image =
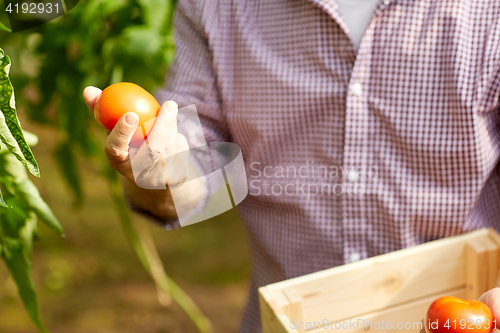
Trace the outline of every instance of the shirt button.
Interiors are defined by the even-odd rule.
[[[361,83],[357,82],[352,85],[350,91],[351,89],[352,94],[358,97],[360,97],[361,96],[363,92],[363,88]]]
[[[360,174],[355,170],[352,169],[348,171],[347,176],[347,181],[353,183],[358,181]]]
[[[361,258],[361,257],[360,253],[355,252],[351,254],[349,258],[350,262],[355,262],[360,260]]]

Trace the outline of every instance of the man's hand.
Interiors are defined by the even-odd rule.
[[[173,221],[179,218],[178,212],[186,212],[197,206],[201,200],[203,191],[203,184],[199,178],[194,176],[196,172],[188,162],[189,148],[186,138],[181,134],[177,132],[177,117],[178,107],[176,103],[170,100],[162,105],[153,127],[146,141],[139,148],[128,145],[138,125],[139,117],[134,112],[129,112],[121,117],[114,128],[109,134],[105,142],[105,151],[109,164],[124,177],[123,182],[124,191],[133,209],[149,214],[159,220],[166,222]],[[101,93],[100,89],[93,87],[87,87],[82,94],[90,110],[94,110],[95,102]],[[176,195],[175,206],[170,188],[166,186],[178,185],[175,189]],[[193,176],[193,180],[182,183],[190,172]]]
[[[500,288],[496,287],[482,294],[478,300],[482,302],[488,306],[492,311],[494,320],[500,320]]]
[[[110,166],[116,170],[130,181],[142,188],[151,189],[166,189],[166,184],[175,185],[181,183],[187,177],[188,163],[187,159],[189,148],[186,138],[181,134],[177,132],[177,118],[178,106],[174,101],[168,101],[161,106],[155,123],[146,141],[138,148],[129,145],[131,138],[139,123],[139,116],[131,111],[122,116],[108,136],[105,143],[105,152]],[[82,94],[89,108],[93,112],[95,103],[101,92],[97,87],[87,87]]]

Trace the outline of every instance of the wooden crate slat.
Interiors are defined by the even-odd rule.
[[[494,242],[498,247],[497,256],[498,262],[496,267],[496,271],[497,277],[495,284],[495,287],[500,287],[500,235],[493,229],[489,229],[490,231],[489,236]]]
[[[380,332],[382,329],[376,329],[375,324],[376,322],[380,324],[383,320],[384,323],[390,322],[393,328],[389,331],[399,331],[395,328],[398,322],[407,323],[412,323],[412,329],[402,329],[407,333],[419,333],[420,331],[417,325],[413,329],[413,323],[418,323],[425,318],[428,308],[433,301],[442,296],[452,296],[460,298],[465,298],[466,292],[465,288],[460,288],[445,293],[433,295],[428,297],[410,302],[383,310],[371,313],[358,317],[347,319],[346,322],[353,321],[355,322],[359,319],[364,320],[365,325],[361,328],[355,329],[349,328],[345,329],[341,329],[342,333]],[[305,331],[308,333],[326,333],[339,332],[339,329],[334,326],[333,329],[327,329],[324,327],[319,329]],[[368,329],[365,329],[367,320],[372,323],[371,329],[368,324]]]
[[[267,287],[260,287],[259,290],[259,300],[261,316],[262,329],[263,333],[289,333],[294,331],[288,329],[289,327],[289,320],[283,309],[282,310],[283,303],[281,303],[281,307],[275,300],[274,295],[269,291]],[[280,299],[279,295],[277,299]]]
[[[478,299],[481,294],[486,290],[486,284],[485,277],[487,276],[486,272],[487,260],[487,249],[479,239],[468,240],[466,247],[466,279],[467,283],[466,294],[466,298],[473,300]]]
[[[281,308],[286,316],[290,317],[292,314],[292,310],[290,302],[283,292],[277,291],[276,291],[272,293],[272,297],[274,300],[277,306]]]
[[[299,322],[303,321],[302,304],[302,300],[300,296],[298,295],[294,289],[287,289],[289,290],[284,290],[284,294],[285,296],[288,300],[290,304],[290,313],[288,316],[290,320],[296,320],[294,321]],[[299,328],[298,332],[303,332]]]
[[[487,252],[487,264],[485,268],[486,272],[485,281],[486,279],[485,286],[485,291],[495,287],[497,279],[498,271],[498,252],[500,248],[493,240],[490,236],[481,237],[481,241],[485,247]]]

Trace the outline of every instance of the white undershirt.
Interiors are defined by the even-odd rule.
[[[352,41],[356,50],[358,50],[362,37],[366,29],[370,22],[371,17],[378,4],[379,0],[335,0],[337,1],[344,21],[349,29]]]

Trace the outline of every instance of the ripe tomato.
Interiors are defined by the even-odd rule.
[[[482,302],[472,300],[470,301],[462,300],[458,298],[449,296],[445,296],[437,299],[431,305],[428,310],[425,324],[428,332],[433,333],[463,333],[467,332],[482,333],[490,333],[495,325],[493,321],[492,311]]]
[[[142,144],[151,130],[154,122],[144,123],[156,117],[161,106],[154,97],[141,87],[135,84],[126,82],[120,82],[112,85],[103,90],[101,94],[98,98],[95,104],[94,111],[95,117],[98,123],[107,129],[111,131],[122,116],[128,112],[135,112],[139,117],[139,125],[132,138],[130,144],[133,146],[138,146]]]

